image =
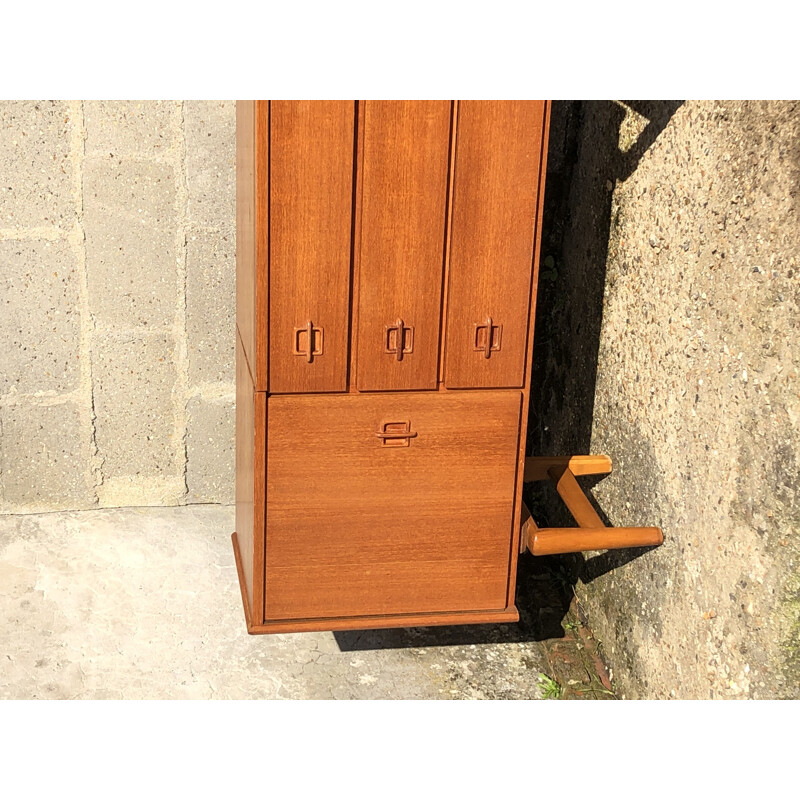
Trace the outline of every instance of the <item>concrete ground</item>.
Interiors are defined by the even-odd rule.
[[[527,602],[519,625],[258,636],[247,635],[230,538],[235,519],[232,506],[203,505],[167,508],[129,508],[0,517],[0,698],[27,699],[274,699],[278,698],[507,699],[541,698],[548,691],[539,674],[550,676],[566,696],[603,697],[611,694],[598,680],[573,622],[559,623],[565,613],[543,574],[525,574],[522,588],[545,600],[534,610]]]

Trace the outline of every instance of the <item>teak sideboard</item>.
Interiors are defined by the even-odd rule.
[[[248,629],[253,633],[516,621],[515,584],[518,555],[539,533],[522,503],[539,242],[550,106],[546,101],[240,101],[237,105],[237,302],[236,531],[233,538]],[[573,475],[561,461],[538,465],[542,477],[563,482]]]

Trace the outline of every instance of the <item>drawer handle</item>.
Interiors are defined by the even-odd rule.
[[[414,327],[405,325],[402,318],[398,318],[394,325],[386,326],[385,337],[385,352],[389,354],[394,354],[398,362],[403,360],[404,354],[408,354],[413,352]]]
[[[323,353],[323,328],[314,326],[313,322],[309,320],[304,327],[294,328],[294,341],[293,354],[298,355],[305,356],[307,363],[312,363],[315,356],[321,356]]]
[[[412,431],[410,421],[404,421],[402,422],[393,422],[383,423],[376,435],[382,441],[382,446],[394,447],[409,446],[410,440],[418,435],[416,431]]]
[[[485,322],[476,324],[474,334],[474,350],[483,352],[486,359],[490,359],[492,351],[499,351],[501,347],[502,325],[495,325],[492,317],[487,316]]]

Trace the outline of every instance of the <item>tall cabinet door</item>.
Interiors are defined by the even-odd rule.
[[[524,381],[532,271],[533,244],[542,147],[544,102],[462,101],[459,105],[454,178],[448,302],[445,349],[445,385],[449,388],[521,387]]]
[[[270,108],[270,164],[269,283],[270,305],[269,390],[273,393],[308,392],[339,392],[347,390],[354,151],[355,103],[340,101],[272,101]]]
[[[437,380],[452,105],[449,101],[369,101],[363,104],[363,177],[362,188],[357,351],[357,388],[362,391],[436,388]]]

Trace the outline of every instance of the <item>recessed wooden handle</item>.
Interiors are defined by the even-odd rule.
[[[390,422],[382,424],[376,436],[381,439],[384,446],[408,446],[410,439],[417,437],[417,432],[412,430],[410,421],[404,421],[400,422]]]
[[[393,325],[386,326],[386,333],[385,352],[389,354],[394,354],[398,362],[402,361],[404,355],[413,352],[413,345],[414,327],[405,325],[403,318],[398,318]]]
[[[487,316],[483,323],[479,323],[474,326],[474,350],[483,352],[484,358],[489,359],[493,351],[499,351],[501,348],[502,326],[495,323],[491,316]]]
[[[304,356],[309,364],[313,362],[315,356],[321,356],[323,353],[323,328],[314,325],[310,319],[304,327],[298,327],[294,329],[294,339],[293,354]],[[305,334],[306,339],[304,347],[301,343],[301,337]]]

